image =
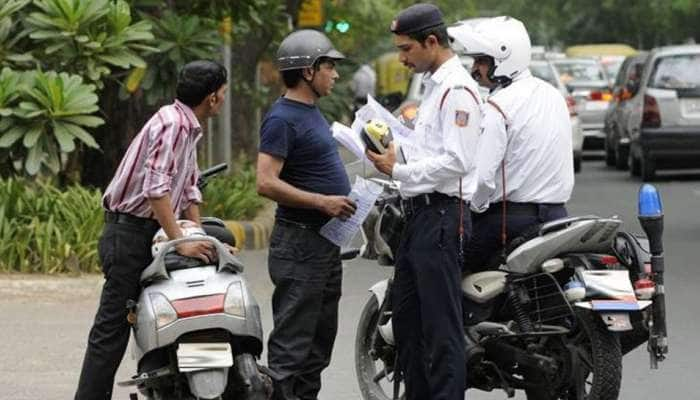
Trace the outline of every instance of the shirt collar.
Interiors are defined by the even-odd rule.
[[[175,106],[182,110],[189,122],[192,129],[192,133],[196,135],[200,134],[202,131],[201,125],[199,121],[191,108],[187,105],[183,103],[176,99],[174,103]]]
[[[431,82],[435,85],[438,85],[442,83],[452,71],[455,68],[461,66],[461,62],[458,56],[454,55],[449,59],[442,64],[434,73],[430,74],[426,74],[424,79],[425,83]]]

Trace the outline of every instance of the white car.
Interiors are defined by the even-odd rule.
[[[551,63],[545,60],[532,60],[529,68],[533,76],[541,79],[553,85],[564,97],[567,103],[571,120],[572,132],[572,141],[574,164],[574,172],[580,172],[582,165],[583,131],[581,122],[577,112],[576,102],[573,97],[568,91],[566,87],[559,78],[559,75]]]

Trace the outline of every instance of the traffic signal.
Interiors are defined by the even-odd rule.
[[[327,20],[324,26],[324,30],[328,33],[330,33],[335,30],[341,33],[345,33],[348,32],[351,26],[350,22],[346,20]]]

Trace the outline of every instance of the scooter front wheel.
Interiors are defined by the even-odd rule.
[[[395,348],[384,342],[378,334],[379,306],[376,297],[372,294],[362,310],[356,333],[355,350],[355,364],[358,381],[363,400],[393,400],[394,386],[396,377],[395,368]],[[400,399],[405,399],[403,383],[401,383],[398,391]]]

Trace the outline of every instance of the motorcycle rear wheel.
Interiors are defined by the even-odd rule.
[[[379,305],[376,298],[373,294],[368,300],[363,309],[361,314],[356,333],[355,350],[355,368],[359,386],[363,400],[391,400],[393,397],[393,389],[395,373],[391,373],[382,377],[381,379],[375,379],[380,373],[384,369],[388,367],[393,370],[393,365],[387,366],[384,361],[380,358],[375,359],[372,355],[372,341],[377,329],[377,322],[379,318]],[[404,388],[402,383],[399,390],[399,399],[405,399]]]
[[[567,339],[568,344],[577,346],[580,363],[580,370],[574,379],[576,383],[583,386],[583,399],[577,396],[576,386],[565,389],[563,395],[552,395],[550,389],[527,389],[526,394],[528,400],[617,400],[619,395],[622,369],[622,355],[619,340],[616,334],[608,330],[598,314],[588,310],[577,309],[578,327]]]

